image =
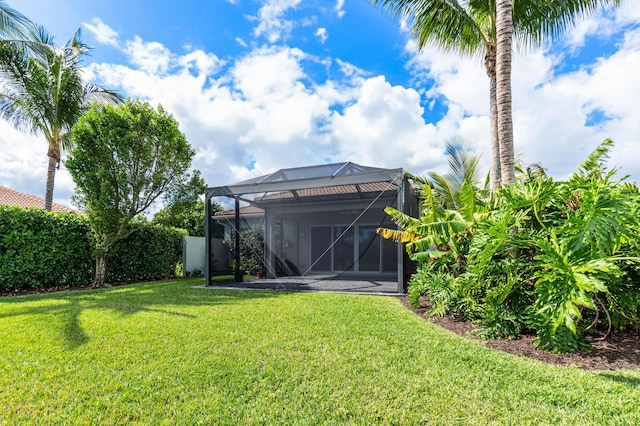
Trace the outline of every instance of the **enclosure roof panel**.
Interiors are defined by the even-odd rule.
[[[350,162],[344,162],[286,169],[282,169],[270,174],[239,182],[226,186],[208,188],[206,192],[208,196],[231,196],[263,192],[269,192],[286,191],[344,185],[355,185],[376,182],[388,182],[399,183],[403,178],[403,169],[387,169],[360,165]]]

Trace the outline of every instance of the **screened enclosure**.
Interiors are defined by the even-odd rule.
[[[382,238],[376,232],[379,227],[395,227],[384,211],[384,207],[391,206],[411,215],[417,207],[417,201],[406,183],[403,170],[368,167],[349,162],[278,170],[274,173],[226,186],[210,188],[206,191],[206,217],[211,217],[211,203],[221,197],[228,197],[234,201],[234,208],[212,218],[225,226],[228,231],[226,237],[233,239],[233,250],[229,259],[237,281],[241,281],[243,272],[249,272],[245,266],[249,263],[242,256],[259,257],[261,272],[268,278],[291,276],[304,277],[318,275],[358,279],[366,278],[397,280],[399,293],[404,291],[404,273],[406,258],[402,245]],[[207,224],[207,262],[205,274],[209,285],[213,273],[210,243],[211,219]],[[258,228],[263,238],[261,250],[255,248],[255,233],[247,234],[246,230],[250,223],[262,223]],[[243,218],[243,212],[251,212],[249,216]]]

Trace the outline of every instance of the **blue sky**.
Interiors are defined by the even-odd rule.
[[[430,171],[446,172],[445,142],[456,135],[467,138],[482,155],[483,170],[488,169],[488,81],[481,62],[430,48],[417,52],[402,24],[364,0],[253,0],[171,1],[9,0],[9,4],[53,33],[62,46],[78,28],[93,51],[86,64],[86,78],[135,97],[161,104],[175,117],[197,153],[193,163],[212,187],[271,172],[280,168],[330,162],[351,161],[369,166],[401,167],[418,174]],[[513,73],[515,147],[525,163],[540,163],[557,178],[566,177],[603,138],[612,137],[616,144],[609,163],[637,181],[640,176],[640,51],[640,2],[628,1],[618,10],[604,10],[583,20],[552,44],[515,55]],[[9,124],[0,120],[0,185],[42,196],[46,174],[46,144],[40,135],[23,135],[13,130]],[[68,204],[74,184],[63,165],[56,178],[54,200]]]

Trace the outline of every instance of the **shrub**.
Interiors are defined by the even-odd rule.
[[[114,251],[108,259],[107,276],[107,282],[132,282],[150,280],[163,279],[174,276],[177,264],[182,260],[183,237],[187,235],[187,231],[181,229],[165,227],[160,225],[152,225],[136,224],[137,229],[127,237],[116,244]]]
[[[5,291],[53,287],[86,285],[92,281],[95,265],[88,222],[85,217],[66,213],[46,212],[36,209],[23,209],[16,207],[0,206],[0,289]],[[138,229],[127,238],[118,243],[115,251],[109,259],[110,263],[108,281],[113,282],[129,282],[167,278],[174,275],[177,263],[181,261],[183,237],[187,231],[162,226],[138,224]]]
[[[613,330],[640,328],[640,251],[636,236],[640,234],[640,193],[637,186],[614,179],[615,171],[605,172],[604,161],[613,142],[607,140],[590,155],[568,180],[557,182],[541,173],[522,173],[516,183],[487,194],[463,182],[460,191],[460,205],[455,211],[444,208],[426,182],[424,187],[421,217],[416,220],[388,207],[387,212],[405,230],[381,230],[382,235],[406,243],[413,260],[424,261],[408,290],[413,304],[423,295],[429,296],[433,314],[454,314],[476,320],[481,327],[480,334],[492,338],[513,338],[526,331],[534,331],[539,348],[556,352],[567,352],[587,348],[586,333],[599,333],[605,337]]]
[[[248,273],[255,273],[264,270],[264,227],[252,228],[240,231],[240,269]],[[224,242],[228,250],[230,262],[230,268],[234,270],[235,264],[235,239],[233,235],[230,240]]]
[[[86,218],[75,214],[48,212],[36,209],[24,209],[16,207],[0,206],[0,285],[0,289],[7,290],[31,289],[58,286],[75,286],[90,283],[93,272],[93,262],[91,246],[89,239],[89,228]]]

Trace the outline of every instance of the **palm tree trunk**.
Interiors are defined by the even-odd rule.
[[[500,148],[501,184],[510,184],[515,182],[514,153],[512,111],[511,72],[513,22],[512,9],[512,0],[497,0],[496,5],[496,92],[497,114],[498,137]]]
[[[60,149],[55,147],[50,147],[48,153],[49,160],[48,165],[46,186],[45,195],[45,203],[44,207],[45,211],[51,211],[52,207],[52,202],[55,176],[56,170],[60,160]]]
[[[485,58],[485,65],[488,76],[490,80],[490,151],[491,155],[490,160],[490,189],[496,189],[500,187],[501,182],[500,145],[499,141],[497,119],[498,115],[497,111],[496,90],[496,47],[494,42],[487,45],[487,52]]]

